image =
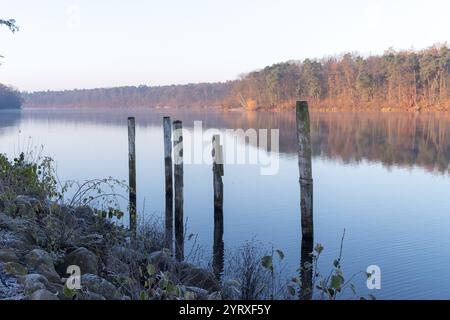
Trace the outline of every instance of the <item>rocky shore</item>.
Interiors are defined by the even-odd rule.
[[[127,230],[101,215],[97,211],[85,206],[70,207],[47,201],[38,200],[32,197],[20,195],[11,203],[0,205],[0,300],[105,300],[156,299],[221,299],[220,286],[212,272],[186,262],[176,262],[168,251],[163,249],[157,238],[145,235],[131,241]],[[79,278],[81,286],[76,290],[66,284],[71,275],[67,273],[69,265],[79,267],[81,274]]]

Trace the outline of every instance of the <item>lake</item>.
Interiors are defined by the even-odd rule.
[[[371,265],[378,265],[381,270],[381,290],[368,290],[363,275],[353,279],[359,295],[371,293],[379,299],[450,299],[450,175],[450,115],[445,113],[398,113],[354,112],[328,113],[311,112],[314,192],[314,241],[325,247],[319,266],[322,273],[328,273],[338,252],[342,233],[346,229],[342,264],[347,278]],[[163,216],[165,207],[162,117],[166,115],[183,121],[183,127],[190,133],[196,120],[201,120],[204,129],[279,129],[279,150],[270,150],[279,160],[276,174],[262,176],[259,164],[224,164],[224,233],[225,255],[249,240],[258,239],[264,247],[284,250],[284,275],[295,275],[300,261],[301,232],[300,227],[300,196],[294,111],[272,112],[246,112],[197,109],[96,109],[59,110],[49,109],[26,109],[21,111],[0,111],[0,152],[12,156],[33,147],[44,146],[42,154],[51,156],[56,162],[60,180],[82,180],[112,176],[119,179],[128,180],[127,116],[136,116],[137,182],[138,211],[142,214]],[[213,239],[213,193],[211,164],[184,165],[184,214],[187,221],[187,233],[195,235],[206,256],[211,255]],[[244,142],[250,152],[258,152],[258,145]],[[193,151],[203,150],[201,146],[194,145]],[[225,146],[225,155],[231,151]]]

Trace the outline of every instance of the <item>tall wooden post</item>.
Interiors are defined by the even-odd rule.
[[[298,101],[296,105],[297,139],[298,137],[298,159],[301,195],[301,216],[302,236],[313,236],[313,186],[311,158],[312,157],[310,131],[310,121],[308,107],[308,103],[305,101]]]
[[[165,176],[165,247],[171,251],[172,253],[173,249],[173,184],[172,157],[172,128],[171,121],[170,117],[164,117],[163,120],[164,148]]]
[[[300,196],[302,238],[301,247],[301,261],[300,276],[301,282],[300,295],[300,299],[307,300],[312,299],[313,288],[312,287],[312,278],[314,270],[310,269],[313,267],[305,268],[305,264],[308,265],[312,262],[311,254],[313,250],[314,235],[313,222],[313,198],[312,159],[310,128],[310,121],[307,101],[297,101],[296,106],[297,137],[298,145],[298,151],[299,179],[301,195]]]
[[[134,238],[136,236],[137,222],[137,215],[136,210],[137,206],[136,191],[136,159],[135,136],[135,117],[128,117],[128,135],[129,157],[129,219],[130,229]]]
[[[174,174],[175,196],[175,241],[176,239],[175,248],[175,256],[178,261],[182,261],[184,258],[184,229],[183,206],[184,199],[183,198],[183,146],[182,125],[181,121],[178,120],[173,122],[173,137],[174,159]]]
[[[213,256],[213,269],[217,279],[220,280],[224,265],[224,248],[223,235],[224,231],[223,208],[223,183],[222,178],[224,174],[223,155],[223,148],[220,144],[220,135],[214,135],[212,139],[213,174],[214,204],[214,233]]]

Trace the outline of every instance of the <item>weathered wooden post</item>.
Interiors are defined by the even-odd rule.
[[[170,117],[164,117],[163,120],[164,148],[165,176],[165,247],[171,251],[172,253],[173,249],[173,184],[172,157],[172,128],[171,121]]]
[[[313,262],[311,253],[313,252],[313,237],[309,237],[303,236],[301,243],[301,256],[300,279],[301,280],[300,287],[300,293],[299,298],[302,300],[311,300],[313,295]]]
[[[135,136],[135,117],[128,117],[128,135],[129,157],[129,223],[133,238],[136,236],[137,222],[137,215],[136,210],[137,206],[136,191],[136,159]]]
[[[313,272],[312,267],[305,268],[305,264],[308,266],[312,261],[311,254],[313,250],[313,198],[312,159],[310,128],[310,121],[307,101],[297,101],[296,106],[297,137],[298,145],[298,154],[299,176],[300,189],[301,193],[300,197],[302,238],[301,247],[301,262],[300,274],[301,282],[300,299],[311,299],[313,290],[312,285],[312,278]]]
[[[183,198],[183,143],[182,126],[182,122],[178,120],[173,122],[173,138],[174,160],[174,174],[175,196],[175,256],[178,261],[182,261],[184,258],[184,229],[183,206],[184,199]]]
[[[311,160],[312,154],[311,148],[310,127],[310,123],[308,107],[308,103],[305,101],[297,101],[296,108],[297,135],[298,141],[298,159],[301,195],[301,216],[302,236],[313,236],[313,185]]]
[[[214,233],[213,256],[213,269],[217,279],[220,280],[224,265],[224,251],[223,234],[224,230],[223,209],[223,182],[222,178],[224,174],[223,153],[223,148],[220,144],[220,135],[214,135],[212,139],[213,174],[214,204]]]

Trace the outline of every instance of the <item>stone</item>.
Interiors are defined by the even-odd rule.
[[[63,269],[66,270],[68,266],[73,265],[77,265],[80,269],[82,274],[93,274],[98,275],[98,266],[99,262],[97,257],[94,253],[83,247],[81,247],[65,256],[63,264]]]
[[[4,277],[4,274],[0,282],[0,300],[21,300],[24,298],[23,293],[23,286],[19,283],[18,282],[16,277]]]
[[[140,252],[124,246],[117,245],[115,246],[114,246],[110,249],[109,254],[115,258],[128,264],[132,263],[141,264],[145,264],[146,259],[145,255]]]
[[[35,268],[42,264],[49,266],[54,266],[53,261],[49,253],[41,249],[35,249],[31,251],[25,256],[26,263],[30,266],[30,267]]]
[[[155,251],[150,254],[147,258],[147,264],[151,264],[152,265],[158,270],[163,272],[168,271],[172,272],[176,267],[176,261],[171,257],[170,257],[168,253],[161,251]]]
[[[54,268],[54,266],[44,265],[46,264],[40,264],[35,268],[38,273],[46,277],[50,282],[55,283],[59,283],[61,282],[61,278]]]
[[[59,300],[59,298],[53,293],[45,289],[40,289],[36,291],[30,296],[30,300]]]
[[[83,274],[81,277],[81,284],[82,290],[99,295],[104,297],[108,300],[121,300],[122,296],[119,291],[115,286],[105,279],[93,274]]]
[[[5,229],[14,231],[17,227],[17,225],[14,219],[8,215],[4,213],[0,213],[0,229]]]
[[[28,272],[27,268],[16,262],[8,262],[3,265],[3,272],[9,275],[17,276],[22,275],[26,275]]]
[[[222,296],[220,292],[214,292],[212,293],[207,296],[207,300],[222,300]]]
[[[79,300],[106,300],[106,298],[99,294],[92,292],[77,292],[76,299]]]
[[[193,286],[201,288],[206,290],[210,292],[215,291],[220,291],[220,286],[213,273],[205,269],[189,265],[189,267],[184,267],[180,272],[179,277],[182,284],[186,286]]]
[[[94,212],[93,212],[92,208],[86,206],[83,206],[76,208],[74,214],[76,217],[84,219],[87,221],[91,220],[94,216]]]
[[[18,262],[18,258],[16,254],[13,250],[9,249],[0,249],[0,262]]]
[[[208,296],[209,292],[207,290],[200,288],[191,286],[187,286],[186,288],[185,286],[186,291],[191,292],[195,294],[195,298],[201,300],[206,300]]]
[[[49,281],[43,276],[39,274],[29,274],[24,276],[19,279],[20,283],[23,285],[25,294],[29,295],[40,289],[46,289],[46,287],[49,283]]]
[[[16,205],[21,205],[19,204],[28,205],[34,207],[41,206],[41,202],[37,199],[33,197],[24,195],[20,195],[16,197],[15,202]]]
[[[98,234],[90,234],[86,236],[82,235],[75,241],[78,246],[87,248],[88,250],[96,252],[103,251],[105,247],[105,242],[103,236]]]
[[[41,249],[34,249],[28,253],[25,257],[26,262],[28,266],[36,270],[40,274],[44,276],[51,282],[60,283],[61,279],[59,275],[56,271],[54,265],[53,260],[49,253]]]

